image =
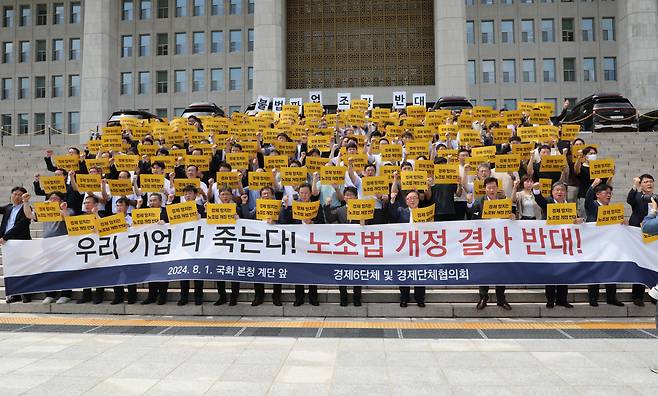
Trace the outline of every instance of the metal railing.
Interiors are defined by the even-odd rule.
[[[77,145],[80,141],[80,134],[75,134],[67,133],[61,130],[52,127],[49,125],[44,128],[33,132],[25,133],[13,133],[2,128],[0,128],[0,147],[15,147],[38,146],[65,145]],[[92,133],[90,131],[86,133]]]

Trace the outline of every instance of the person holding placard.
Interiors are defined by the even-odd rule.
[[[0,212],[3,216],[0,226],[0,246],[4,245],[9,240],[30,240],[31,238],[29,227],[30,225],[30,218],[26,216],[23,210],[23,202],[22,198],[24,194],[27,194],[27,190],[22,187],[18,186],[11,189],[11,203],[5,206],[0,206]],[[29,293],[21,296],[7,296],[6,303],[12,303],[20,300],[24,303],[28,303],[32,301],[32,297]]]
[[[99,287],[94,290],[92,295],[92,288],[83,289],[82,296],[81,298],[77,300],[76,304],[83,304],[91,301],[95,305],[100,304],[104,301],[105,293],[105,287]],[[93,214],[98,218],[103,217],[99,208],[101,204],[99,198],[94,194],[85,196],[83,204],[83,212],[87,214]]]
[[[129,181],[131,185],[131,189],[130,194],[119,195],[115,195],[112,190],[112,181],[110,180],[108,184],[110,189],[110,201],[112,205],[112,213],[119,213],[117,205],[119,199],[126,198],[128,205],[126,209],[128,214],[130,214],[137,204],[137,200],[140,198],[135,192],[135,190],[130,172],[123,170],[118,173],[117,180],[122,180]]]
[[[180,299],[177,304],[179,306],[187,305],[189,297],[190,280],[180,280]],[[203,301],[203,292],[204,280],[194,280],[194,297],[195,305],[202,305]],[[188,185],[183,188],[184,197],[186,202],[196,201],[198,190],[195,186]],[[204,205],[196,203],[198,218],[206,218],[206,211]]]
[[[362,178],[372,177],[376,177],[376,166],[372,162],[365,165],[362,176],[358,175],[354,168],[353,161],[350,157],[348,160],[348,171],[347,171],[351,185],[357,189],[358,193],[358,199],[373,199],[375,202],[375,208],[374,217],[371,224],[385,224],[386,216],[384,210],[388,198],[388,194],[384,194],[364,195],[363,188]]]
[[[546,157],[552,156],[551,153],[551,147],[547,145],[541,145],[539,148],[539,161],[535,163],[534,151],[530,153],[530,158],[525,172],[532,177],[535,182],[537,182],[541,179],[551,179],[551,184],[560,181],[564,182],[568,179],[569,168],[566,162],[566,156],[565,161],[561,168],[561,171],[554,171],[552,170],[548,171],[542,170],[542,160]]]
[[[83,195],[73,190],[69,181],[67,181],[67,173],[64,169],[56,168],[53,176],[64,178],[64,189],[59,192],[65,193],[65,198],[68,208],[73,210],[76,215],[82,214],[81,208],[82,210]],[[41,185],[42,177],[40,174],[35,174],[33,183],[34,193],[38,196],[46,196],[47,194]]]
[[[170,174],[170,182],[174,184],[174,178],[200,179],[202,175],[199,171],[197,166],[193,165],[188,166],[183,168],[182,164],[181,166],[176,166],[174,174]],[[198,196],[196,199],[197,204],[202,205],[208,201],[208,185],[199,179],[199,185]],[[182,202],[186,202],[183,195],[180,200]],[[175,186],[174,189],[175,192]]]
[[[519,180],[515,180],[512,196],[512,202],[516,204],[517,212],[517,218],[521,220],[536,220],[542,218],[542,209],[538,204],[533,193],[533,187],[535,187],[535,183],[530,175],[525,175]],[[519,186],[522,186],[522,190],[518,192]]]
[[[217,281],[216,285],[218,293],[218,299],[213,305],[217,306],[225,304],[227,302],[226,283],[225,281]],[[233,190],[229,187],[223,187],[219,192],[219,203],[223,203],[225,204],[234,202],[233,197]],[[237,305],[237,301],[240,290],[240,282],[231,282],[231,293],[229,303],[230,306],[234,306]],[[196,287],[195,289],[195,300],[196,298]]]
[[[155,194],[160,195],[160,201],[163,207],[163,211],[167,203],[172,201],[175,193],[172,184],[166,176],[164,170],[165,170],[165,166],[164,162],[160,161],[154,161],[147,172],[144,174],[163,175],[163,184],[159,192],[150,192],[146,193],[146,202],[150,202],[150,197]],[[137,195],[140,197],[144,195],[139,187],[136,191]],[[139,184],[139,180],[140,179],[136,178],[134,183]]]
[[[602,182],[602,180],[597,178],[592,183],[585,196],[585,200],[586,222],[596,222],[598,217],[598,211],[601,206],[609,205],[611,200],[613,188],[611,185]],[[616,284],[605,284],[607,304],[623,307],[625,303],[618,301],[616,292],[617,288]],[[598,306],[599,290],[599,284],[588,285],[588,290],[589,304],[594,307]]]
[[[484,181],[485,195],[475,200],[473,193],[469,193],[467,196],[467,211],[472,220],[479,220],[483,218],[484,202],[487,200],[496,200],[500,198],[498,187],[498,179],[491,177],[487,177]],[[506,300],[505,292],[506,288],[505,286],[495,286],[497,305],[506,310],[510,310],[512,309],[510,305]],[[489,286],[479,286],[479,301],[476,307],[479,310],[486,308],[489,297]]]
[[[129,227],[132,226],[132,220],[129,211],[131,204],[130,200],[125,197],[121,197],[116,200],[116,213],[124,216]],[[124,286],[114,286],[113,289],[114,293],[114,297],[110,304],[115,305],[120,304],[124,302]],[[137,287],[136,283],[131,285],[126,285],[127,291],[127,304],[131,305],[135,303],[137,296]]]
[[[598,152],[596,148],[591,146],[583,148],[582,152],[578,152],[574,166],[574,172],[578,179],[579,184],[578,203],[580,212],[585,214],[585,203],[586,195],[594,180],[590,176],[590,161],[595,161],[598,157]],[[601,179],[603,184],[610,184],[607,178]]]
[[[98,211],[98,215],[101,217],[111,214],[111,210],[107,212],[106,204],[110,198],[110,194],[109,187],[106,180],[102,179],[102,170],[98,167],[91,167],[88,171],[90,175],[98,175],[101,177],[101,181],[99,191],[91,192],[93,191],[80,191],[76,178],[77,173],[74,171],[69,171],[69,176],[72,189],[84,195],[83,202],[90,196],[94,196],[98,200],[96,207]],[[83,205],[82,213],[90,213],[85,209],[85,205]]]
[[[149,282],[148,287],[148,294],[146,299],[142,301],[141,305],[147,305],[158,302],[157,305],[163,305],[167,302],[168,282]],[[148,197],[148,208],[160,209],[160,219],[158,224],[164,224],[169,223],[169,220],[167,212],[163,204],[162,194],[154,193]],[[138,200],[137,208],[142,207],[142,199]]]
[[[460,219],[457,214],[455,198],[464,196],[461,180],[461,176],[457,176],[457,181],[453,184],[435,184],[435,178],[430,176],[430,188],[426,197],[426,201],[432,201],[435,205],[434,221],[444,221],[463,220],[463,215]],[[434,158],[434,164],[442,165],[447,163],[447,159],[440,157]]]

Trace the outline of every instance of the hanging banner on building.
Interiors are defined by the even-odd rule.
[[[253,220],[238,220],[236,224],[210,225],[204,219],[175,225],[145,225],[121,233],[100,237],[96,234],[56,237],[28,241],[10,240],[2,247],[6,295],[161,281],[192,279],[297,284],[391,286],[402,285],[482,285],[636,283],[652,286],[658,281],[658,243],[644,243],[640,228],[621,225],[598,227],[594,224],[548,226],[544,221],[489,220],[478,222],[441,222],[390,224],[364,227],[356,224],[324,225],[279,225]]]

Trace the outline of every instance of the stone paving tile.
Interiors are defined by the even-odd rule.
[[[164,332],[163,334],[170,335],[174,335],[179,336],[179,335],[202,336],[233,336],[241,329],[234,327],[172,327]]]
[[[631,387],[627,386],[576,386],[575,389],[580,394],[584,396],[638,396],[641,394],[639,392]]]
[[[315,337],[318,331],[318,328],[251,328],[249,327],[244,330],[240,336],[255,336],[260,337],[264,336],[275,337]]]
[[[204,395],[211,387],[215,381],[209,380],[199,380],[197,379],[193,381],[187,380],[176,380],[164,379],[152,386],[144,395],[169,395],[173,396],[188,395]]]
[[[243,396],[256,396],[267,395],[271,385],[267,382],[255,382],[247,380],[245,381],[228,381],[223,380],[215,383],[207,392],[208,395],[220,395]]]
[[[328,338],[328,337],[371,338],[399,338],[398,334],[397,329],[354,329],[332,328],[325,328],[322,332],[321,337]]]
[[[167,328],[152,326],[104,326],[102,327],[95,328],[89,332],[91,333],[110,334],[158,334]]]
[[[621,338],[625,339],[636,338],[650,338],[654,338],[648,334],[634,330],[619,330],[615,329],[603,330],[586,330],[572,329],[568,329],[563,331],[574,338],[580,339],[581,338]]]
[[[79,377],[62,377],[56,376],[29,390],[25,395],[41,396],[46,395],[82,395],[101,382],[99,378],[81,376]]]
[[[115,395],[119,396],[126,395],[139,395],[144,393],[157,383],[158,379],[134,378],[116,378],[112,377],[106,379],[88,391],[86,394],[93,395]]]
[[[466,339],[481,338],[480,334],[477,330],[443,329],[403,329],[401,330],[403,338],[420,338],[443,339],[457,339],[461,338]]]
[[[564,335],[556,330],[531,330],[533,331],[523,330],[508,329],[504,330],[482,330],[488,339],[521,339],[525,338],[530,339],[555,339],[568,338]]]
[[[310,395],[317,396],[322,396],[329,395],[330,384],[318,383],[284,383],[276,382],[271,387],[267,396],[306,396]]]

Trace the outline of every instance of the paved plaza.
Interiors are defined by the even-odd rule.
[[[205,319],[210,323],[220,321],[226,326],[200,326],[198,320],[185,322],[185,318],[159,318],[149,326],[144,318],[20,316],[0,316],[0,394],[56,395],[205,394],[234,395],[527,395],[658,395],[658,375],[651,372],[650,367],[658,367],[658,339],[648,320],[573,322],[460,321],[421,321],[379,320],[352,323],[350,319],[275,319],[233,318]],[[458,333],[445,333],[449,327],[456,331],[474,330],[479,336],[458,339]],[[430,335],[410,332],[426,327],[430,332],[433,324],[436,338],[420,338]],[[558,337],[547,331],[552,327],[562,336]]]

